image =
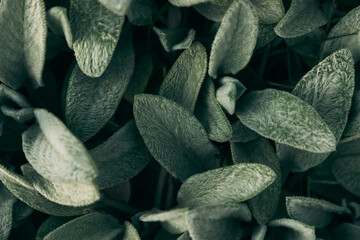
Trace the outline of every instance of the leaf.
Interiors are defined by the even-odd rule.
[[[312,31],[327,23],[327,18],[325,14],[320,10],[319,5],[319,1],[307,0],[293,0],[289,9],[286,14],[281,20],[275,28],[275,31],[277,35],[283,38],[293,38],[301,36],[311,32]]]
[[[258,17],[260,22],[266,24],[271,24],[279,22],[283,17],[285,14],[285,9],[282,0],[251,0],[251,1],[254,5],[256,9]]]
[[[30,120],[34,117],[34,108],[25,108],[18,110],[15,109],[6,105],[1,105],[3,106],[0,106],[1,113],[8,117],[10,117],[12,118],[19,123],[24,123]]]
[[[342,133],[345,128],[347,121],[354,89],[354,70],[352,58],[350,51],[345,49],[336,52],[324,60],[307,73],[297,84],[292,93],[313,107],[318,112],[320,116],[333,133],[335,137],[336,143],[340,140]],[[311,153],[293,148],[283,145],[278,145],[277,149],[281,164],[295,171],[304,171],[319,164],[327,158],[330,153],[320,154]]]
[[[61,182],[72,182],[91,181],[96,177],[97,173],[96,167],[88,152],[81,142],[76,138],[71,133],[62,122],[51,113],[44,109],[36,109],[34,112],[38,123],[23,133],[23,150],[27,159],[37,172],[50,181]]]
[[[169,0],[169,2],[175,6],[180,7],[187,7],[202,3],[209,2],[214,3],[212,4],[222,5],[226,4],[226,3],[231,0]]]
[[[183,107],[193,113],[195,107],[196,101],[200,91],[200,89],[206,73],[207,63],[207,59],[206,50],[200,42],[195,42],[189,49],[184,51],[179,57],[174,64],[165,78],[160,87],[159,94],[183,106]]]
[[[350,156],[340,157],[335,160],[332,166],[332,171],[337,181],[346,189],[352,193],[360,197],[360,160],[357,154],[352,156]]]
[[[297,97],[289,93],[283,91],[272,89],[267,89],[260,91],[254,91],[247,94],[238,101],[236,115],[244,125],[261,135],[274,141],[311,152],[327,152],[334,151],[336,141],[334,135],[326,124],[312,107]]]
[[[350,137],[354,136],[354,137],[360,134],[360,90],[355,89],[354,92],[352,100],[351,107],[349,112],[348,121],[343,133],[342,137]]]
[[[157,12],[157,8],[156,4],[154,0],[132,0],[130,5],[126,12],[126,16],[127,16],[130,23],[137,26],[141,26],[151,24],[153,20],[153,15]]]
[[[172,234],[179,234],[184,232],[188,230],[188,226],[186,220],[187,215],[189,210],[188,208],[176,208],[174,209],[165,211],[157,210],[149,212],[146,213],[141,215],[140,220],[146,222],[161,222],[162,227]]]
[[[46,179],[39,174],[32,168],[30,164],[26,164],[21,166],[22,171],[25,177],[38,192],[46,198],[53,202],[63,205],[70,206],[79,207],[89,205],[95,202],[100,199],[100,194],[97,188],[94,183],[90,181],[84,182],[66,183],[62,183],[52,182]]]
[[[360,226],[354,224],[348,223],[343,223],[341,224],[332,230],[333,235],[335,240],[357,240],[360,234]]]
[[[161,28],[153,27],[153,31],[156,33],[159,38],[160,42],[166,51],[169,52],[189,48],[193,41],[195,37],[196,31],[193,29],[186,29],[182,28],[182,29]]]
[[[130,6],[133,0],[98,0],[100,3],[104,5],[107,9],[120,16],[124,16],[127,10]]]
[[[59,217],[51,216],[45,220],[40,226],[37,232],[35,240],[43,240],[45,236],[57,228],[61,226],[70,220],[71,220],[71,218]]]
[[[251,238],[251,240],[264,240],[266,235],[267,230],[267,226],[265,225],[258,225],[258,227],[257,225],[253,231]]]
[[[251,222],[251,212],[245,204],[223,204],[225,205],[206,206],[197,208],[189,212],[187,216],[187,224],[189,227],[189,233],[192,239],[202,240],[206,240],[210,239],[214,240],[229,239],[240,239],[243,234],[243,229],[239,223],[239,221]]]
[[[257,41],[256,45],[255,50],[260,48],[263,47],[268,44],[277,37],[274,31],[274,26],[275,28],[276,24],[261,24],[260,22],[258,32]]]
[[[13,210],[13,206],[16,200],[16,199],[6,187],[1,183],[0,184],[0,200],[1,198],[0,207],[0,213],[1,211],[0,220],[0,239],[3,240],[8,239],[12,226]]]
[[[258,138],[245,144],[241,143],[231,143],[231,147],[232,157],[235,164],[242,163],[256,163],[263,164],[267,166],[273,170],[276,174],[276,178],[274,182],[267,188],[259,194],[253,198],[249,200],[249,206],[255,218],[259,224],[265,224],[271,220],[277,210],[280,199],[281,185],[281,171],[279,161],[275,152],[274,148],[268,140],[263,138]]]
[[[291,49],[303,56],[314,58],[318,61],[318,55],[319,49],[320,49],[323,42],[326,38],[326,34],[324,30],[323,30],[319,28],[299,37],[287,39],[285,39],[287,45],[291,47]]]
[[[318,228],[322,228],[329,224],[333,217],[333,213],[341,214],[345,212],[344,208],[333,204],[329,202],[312,198],[302,197],[286,197],[286,205],[287,211],[290,217],[294,219],[309,225],[314,226]]]
[[[70,76],[65,101],[65,118],[68,127],[80,140],[85,141],[97,133],[114,114],[120,102],[133,73],[135,61],[134,51],[130,39],[121,38],[121,39],[108,68],[101,77],[95,78],[91,78],[82,73],[78,65],[75,67]]]
[[[217,100],[223,108],[228,114],[233,115],[235,112],[235,106],[236,102],[244,92],[245,92],[246,88],[240,81],[234,78],[230,77],[224,77],[219,80],[220,86],[216,91],[216,98]]]
[[[322,58],[323,58],[340,49],[346,48],[350,50],[353,56],[355,64],[360,60],[360,50],[359,45],[360,41],[360,37],[358,33],[360,30],[360,7],[356,7],[350,11],[333,27],[329,33],[324,45],[322,54]]]
[[[192,238],[190,236],[189,232],[187,232],[183,233],[179,238],[178,236],[177,240],[192,240]]]
[[[73,47],[77,63],[84,74],[90,77],[100,77],[105,71],[112,57],[116,47],[125,18],[124,16],[119,16],[108,10],[96,0],[71,0],[70,3],[70,16],[69,16],[71,28],[73,35]]]
[[[269,167],[259,164],[236,164],[236,165],[210,170],[206,172],[194,175],[184,182],[178,192],[177,199],[179,205],[188,207],[192,206],[211,205],[230,203],[238,203],[249,199],[257,195],[269,186],[276,179],[276,174]]]
[[[9,190],[13,194],[22,201],[31,207],[39,211],[46,213],[50,215],[59,216],[68,216],[81,215],[84,209],[76,207],[63,206],[48,200],[38,193],[24,177],[8,170],[0,164],[0,179],[3,183]]]
[[[47,11],[47,23],[52,32],[58,35],[64,36],[66,40],[68,46],[71,50],[73,47],[73,36],[71,30],[70,22],[68,18],[68,12],[66,8],[64,7],[57,6],[52,8]]]
[[[218,151],[208,138],[205,130],[194,116],[184,108],[172,101],[160,96],[145,94],[140,94],[135,97],[134,106],[134,115],[137,127],[147,147],[155,159],[173,176],[181,181],[183,181],[194,174],[218,167],[218,162],[213,155]]]
[[[230,142],[236,143],[237,142],[245,143],[256,139],[259,137],[260,137],[257,133],[248,128],[243,124],[242,125],[241,121],[237,121],[232,124],[232,131],[233,133]]]
[[[212,45],[209,63],[209,75],[216,79],[218,75],[227,74],[235,74],[245,67],[248,63],[251,57],[256,44],[256,41],[258,33],[258,20],[255,8],[251,2],[247,0],[241,1],[234,1],[227,11],[222,21],[219,29],[216,35]]]
[[[273,221],[269,222],[268,226],[273,228],[276,227],[281,227],[281,230],[279,229],[278,235],[273,236],[278,239],[281,235],[281,239],[285,239],[304,240],[314,240],[316,239],[315,232],[315,228],[302,223],[292,219],[288,219],[282,218],[284,219],[271,220]]]
[[[12,228],[16,228],[22,225],[27,217],[29,217],[34,211],[35,210],[23,202],[21,200],[17,199],[14,204],[12,210]]]
[[[27,79],[29,77],[33,87],[43,86],[42,73],[44,68],[47,30],[45,12],[45,6],[43,0],[25,0],[21,1],[3,0],[0,5],[0,26],[1,30],[0,39],[0,52],[2,52],[0,59],[1,66],[0,71],[0,81],[14,89],[24,86],[28,84]]]
[[[146,147],[139,133],[136,128],[135,122],[131,120],[102,144],[90,150],[90,153],[98,169],[98,176],[95,180],[96,185],[101,189],[110,187],[127,180],[135,176],[147,165],[151,158],[151,156]],[[119,147],[119,143],[121,143],[121,147]]]
[[[199,95],[198,100],[195,107],[194,113],[197,119],[199,120],[206,130],[211,140],[219,142],[225,142],[229,140],[232,135],[232,131],[230,123],[223,111],[215,96],[215,88],[213,83],[210,77],[207,77],[200,91]]]
[[[105,240],[110,240],[114,239],[123,231],[123,227],[119,225],[118,221],[110,215],[94,212],[89,214],[79,217],[64,224],[59,227],[45,236],[43,240],[58,240],[62,239],[75,240],[96,240],[100,239]]]
[[[124,235],[122,239],[125,240],[141,240],[139,235],[136,229],[130,222],[126,221],[124,223],[125,227],[125,231]]]
[[[207,1],[208,2],[201,3],[193,6],[195,9],[197,11],[206,18],[212,21],[217,22],[221,22],[223,17],[230,6],[233,2],[233,0],[228,0],[226,4],[222,5],[217,5]]]

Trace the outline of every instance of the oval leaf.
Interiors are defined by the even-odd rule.
[[[268,225],[270,227],[281,227],[286,229],[285,231],[283,230],[279,231],[279,236],[275,236],[273,237],[277,239],[281,238],[284,239],[305,240],[315,240],[316,238],[315,232],[315,228],[302,223],[292,219],[287,219],[283,218],[283,219],[272,220]]]
[[[56,6],[47,11],[47,20],[48,26],[52,31],[54,33],[65,37],[68,46],[71,50],[73,47],[73,36],[71,31],[70,22],[68,18],[68,12],[66,8],[64,7]]]
[[[126,221],[124,222],[125,228],[125,232],[123,237],[122,240],[141,240],[139,234],[136,229],[130,222]]]
[[[37,232],[35,240],[43,240],[45,236],[51,232],[64,224],[70,220],[72,220],[71,218],[65,217],[59,217],[51,216],[45,220],[40,226]]]
[[[251,1],[254,5],[256,9],[259,19],[260,22],[266,24],[271,24],[279,22],[283,17],[285,14],[285,9],[282,0],[251,0]]]
[[[231,0],[169,0],[169,2],[175,6],[180,7],[187,7],[202,3],[209,2],[211,2],[215,4],[222,5]]]
[[[1,198],[0,207],[1,216],[0,219],[0,239],[8,239],[8,237],[12,228],[13,222],[13,207],[16,200],[16,199],[12,193],[1,183],[0,184],[0,200]]]
[[[336,141],[334,135],[324,121],[312,107],[297,97],[289,93],[283,91],[272,89],[268,89],[260,91],[254,91],[246,95],[238,101],[236,114],[242,123],[259,134],[274,141],[292,146],[293,147],[312,152],[330,152],[335,150],[335,145]]]
[[[360,160],[357,154],[353,156],[339,157],[333,163],[332,167],[332,171],[337,181],[345,188],[352,193],[358,196],[360,196]]]
[[[124,16],[127,10],[130,6],[133,0],[97,0],[101,3],[108,9],[114,13],[120,16]]]

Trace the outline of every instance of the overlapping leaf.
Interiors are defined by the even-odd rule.
[[[124,222],[125,228],[125,230],[124,235],[122,239],[123,240],[141,240],[139,235],[136,229],[130,222],[126,221]]]
[[[254,5],[257,11],[257,13],[259,17],[259,21],[262,23],[267,24],[271,24],[279,22],[285,14],[285,9],[282,1],[280,0],[251,0],[251,1]]]
[[[0,213],[1,211],[0,220],[0,239],[3,240],[8,239],[12,226],[13,212],[13,206],[16,200],[16,199],[6,187],[1,183],[0,184],[0,200],[1,198],[0,207]]]
[[[199,3],[199,4],[193,6],[195,9],[197,11],[206,18],[212,21],[217,22],[221,22],[223,17],[230,6],[232,4],[233,0],[228,0],[226,4],[222,5],[217,5],[213,3],[208,1],[203,3]]]
[[[350,192],[358,196],[360,196],[360,162],[359,155],[355,155],[351,156],[346,156],[337,158],[334,162],[332,167],[332,171],[337,181]]]
[[[47,11],[47,20],[48,26],[52,31],[54,33],[65,37],[67,44],[70,49],[72,49],[73,43],[73,35],[72,35],[70,23],[68,17],[68,10],[64,7],[56,6]]]
[[[36,235],[36,240],[43,240],[44,237],[51,232],[64,224],[70,220],[71,220],[71,218],[65,217],[59,217],[51,216],[43,222],[39,228]]]
[[[202,3],[209,2],[214,3],[212,4],[222,5],[226,4],[226,3],[231,0],[169,0],[169,2],[175,6],[182,7],[187,7]]]
[[[232,131],[233,133],[230,142],[238,142],[245,143],[254,140],[259,137],[260,137],[260,135],[248,128],[243,124],[242,125],[241,121],[237,121],[232,124]]]
[[[127,10],[130,6],[133,0],[98,0],[100,3],[104,5],[107,9],[120,16],[124,16]]]
[[[153,26],[153,31],[157,34],[162,45],[167,52],[169,52],[182,49],[186,49],[190,46],[194,39],[196,33],[194,29],[165,29],[154,27]]]
[[[271,220],[273,221],[269,222],[268,226],[271,227],[281,228],[282,229],[277,232],[278,233],[273,235],[274,238],[291,239],[298,240],[315,240],[316,238],[315,232],[315,228],[311,226],[309,226],[298,221],[292,219],[288,219],[282,218],[284,219]]]
[[[246,88],[240,81],[234,78],[230,77],[224,77],[219,80],[219,82],[221,85],[216,91],[216,99],[225,110],[228,114],[233,115],[235,112],[235,106],[236,102],[244,92],[245,92]]]
[[[126,12],[126,16],[128,17],[130,23],[140,26],[151,24],[153,20],[153,16],[156,12],[157,8],[156,4],[154,0],[132,0],[130,5]]]

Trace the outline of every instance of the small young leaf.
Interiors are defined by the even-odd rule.
[[[138,174],[147,164],[150,160],[151,156],[146,147],[136,127],[135,123],[132,119],[123,127],[115,133],[107,140],[102,144],[90,150],[90,153],[98,169],[98,176],[95,180],[96,185],[101,189],[108,188],[131,178]],[[119,143],[121,143],[121,147],[119,147]]]
[[[107,9],[120,16],[124,16],[127,10],[130,6],[133,0],[98,0],[100,3],[104,5]]]
[[[251,1],[254,5],[256,9],[259,19],[260,22],[266,24],[271,24],[279,22],[283,17],[285,14],[285,9],[282,0],[251,0]]]
[[[176,61],[165,78],[160,87],[159,94],[178,103],[191,112],[193,112],[195,107],[196,101],[200,91],[200,89],[206,73],[207,63],[207,59],[206,50],[200,42],[196,42],[188,49],[183,52]]]
[[[215,88],[213,83],[210,77],[207,77],[200,91],[197,103],[195,109],[194,113],[197,119],[199,120],[206,130],[211,140],[219,142],[226,142],[231,138],[232,134],[232,129],[229,121],[223,111],[215,96]]]
[[[123,228],[118,222],[115,218],[110,215],[95,212],[79,217],[64,224],[59,227],[45,236],[43,240],[62,240],[60,239],[75,240],[112,240],[114,239],[123,232]]]
[[[96,0],[70,0],[70,20],[71,30],[73,34],[73,47],[77,63],[82,71],[89,77],[100,77],[104,72],[109,64],[115,50],[125,18],[124,16],[119,16],[106,9],[105,7]]]
[[[248,0],[241,1],[234,1],[227,11],[222,21],[219,29],[212,44],[209,66],[209,75],[216,79],[218,75],[227,74],[235,74],[245,67],[249,61],[251,57],[256,44],[258,31],[258,20],[256,11],[252,3]]]
[[[218,5],[214,4],[213,3],[208,1],[203,3],[198,4],[193,6],[195,9],[197,11],[206,18],[212,21],[217,22],[221,22],[223,17],[230,6],[232,4],[233,0],[228,0],[226,4],[222,5]]]
[[[191,206],[214,205],[228,203],[236,203],[247,200],[257,195],[269,186],[276,179],[276,174],[267,166],[259,164],[237,164],[230,166],[216,169],[195,175],[191,177],[182,184],[177,196],[178,203],[182,206],[193,207]]]
[[[45,11],[45,5],[43,0],[25,0],[21,1],[7,0],[2,0],[0,6],[0,26],[1,30],[0,37],[0,52],[3,52],[0,56],[0,81],[14,89],[21,87],[28,84],[26,80],[28,76],[32,80],[31,84],[35,87],[43,86],[42,74],[44,66],[45,58],[46,41],[47,31]]]
[[[332,167],[332,171],[337,181],[345,188],[352,193],[358,196],[360,196],[360,162],[359,155],[352,155],[354,156],[350,156],[340,157],[335,160]]]
[[[291,5],[285,16],[281,20],[275,28],[275,31],[277,35],[283,38],[293,38],[301,36],[306,34],[318,28],[323,25],[327,23],[327,18],[325,14],[320,10],[319,5],[319,1],[309,0],[292,0]]]
[[[340,49],[345,48],[349,49],[353,56],[355,64],[360,60],[360,49],[359,45],[360,41],[360,37],[358,32],[360,31],[360,6],[353,9],[349,12],[333,27],[328,35],[329,40],[325,41],[325,44],[323,48],[322,56],[323,58]]]
[[[360,226],[354,224],[348,223],[343,223],[341,224],[332,230],[332,234],[333,234],[335,240],[355,240],[359,238],[360,234]]]
[[[151,24],[153,20],[153,15],[157,12],[157,8],[156,4],[154,0],[132,0],[130,5],[126,12],[126,16],[127,16],[130,23],[134,25],[141,26]]]
[[[196,33],[194,29],[165,29],[154,27],[153,26],[153,30],[157,35],[162,45],[167,52],[189,48],[193,41]]]
[[[122,240],[141,240],[139,234],[136,229],[130,222],[126,221],[124,222],[125,228],[125,232],[123,237]]]
[[[65,182],[71,182],[88,181],[92,180],[96,177],[97,173],[96,167],[88,152],[81,142],[76,138],[71,133],[62,122],[51,113],[44,109],[35,109],[35,116],[38,122],[38,123],[23,133],[23,150],[27,159],[37,172],[50,181]]]
[[[225,110],[228,114],[233,115],[235,112],[235,106],[236,102],[244,92],[245,92],[246,88],[240,81],[234,78],[230,77],[224,77],[219,80],[219,82],[221,85],[216,91],[216,99]]]
[[[1,198],[0,205],[0,213],[1,211],[0,220],[0,239],[3,240],[8,239],[9,234],[12,227],[13,211],[13,206],[16,200],[16,199],[12,193],[0,182],[0,200]]]
[[[273,236],[275,240],[280,238],[283,239],[304,240],[315,240],[316,238],[315,232],[315,228],[311,226],[309,226],[298,221],[291,219],[287,219],[283,218],[283,219],[272,220],[268,225],[270,227],[277,227],[286,228],[280,230],[278,235]]]
[[[48,26],[52,31],[54,33],[65,37],[68,46],[71,50],[73,47],[73,36],[71,30],[70,23],[68,17],[68,12],[66,8],[64,7],[56,6],[47,11],[47,20]]]
[[[238,106],[236,114],[242,123],[259,134],[274,141],[311,152],[330,152],[335,150],[336,138],[324,121],[315,110],[315,109],[299,98],[289,93],[283,91],[272,89],[266,89],[261,91],[254,91],[247,94],[241,98],[237,105]]]
[[[85,141],[97,133],[114,114],[119,104],[133,73],[135,61],[134,51],[130,40],[122,35],[119,44],[107,69],[101,77],[95,78],[91,78],[82,73],[78,65],[76,66],[70,76],[66,93],[65,104],[65,117],[68,128],[81,140]]]
[[[181,181],[184,181],[194,174],[218,167],[218,160],[215,159],[214,155],[217,151],[216,147],[210,141],[205,130],[194,116],[184,108],[172,101],[160,96],[145,94],[140,94],[135,97],[134,106],[134,115],[136,123],[140,133],[143,138],[146,145],[154,158],[172,175]]]
[[[242,125],[241,121],[237,121],[232,124],[232,131],[233,133],[230,142],[238,142],[245,143],[256,139],[256,138],[260,137],[260,135],[250,129],[243,124]]]

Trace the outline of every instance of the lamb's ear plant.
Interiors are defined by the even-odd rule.
[[[261,240],[280,239],[310,240],[321,239],[360,239],[360,64],[360,10],[358,1],[341,0],[0,0],[0,239],[43,240],[77,239],[132,240],[222,240],[245,239]]]

